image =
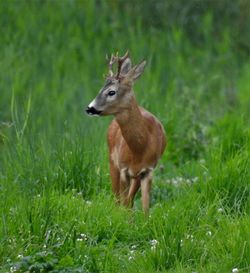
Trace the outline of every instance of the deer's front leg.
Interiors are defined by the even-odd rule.
[[[121,170],[120,177],[120,200],[122,204],[126,206],[127,195],[128,195],[130,183],[130,179],[127,174],[126,170]]]
[[[112,182],[112,188],[113,192],[115,195],[118,202],[120,203],[120,173],[119,169],[115,167],[112,160],[110,160],[110,174]]]
[[[142,206],[144,213],[147,214],[149,210],[150,200],[150,194],[152,182],[152,172],[149,172],[146,176],[142,178],[141,183],[141,190]]]
[[[126,199],[125,204],[128,207],[133,207],[134,199],[137,192],[140,187],[140,178],[132,178],[131,181],[128,194]]]

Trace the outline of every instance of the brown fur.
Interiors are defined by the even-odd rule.
[[[109,64],[109,70],[110,74],[106,83],[97,96],[89,105],[86,111],[90,114],[95,114],[103,116],[108,115],[114,115],[115,119],[110,124],[107,138],[109,149],[110,173],[112,181],[112,187],[118,201],[127,206],[133,206],[133,200],[139,188],[141,187],[142,199],[142,206],[144,211],[147,212],[149,208],[151,184],[152,184],[152,173],[165,149],[166,143],[164,128],[155,116],[138,105],[136,101],[132,87],[135,81],[140,77],[144,70],[146,64],[145,60],[133,67],[128,52],[122,57],[112,55]],[[118,71],[115,77],[112,69],[112,65],[118,62]]]
[[[139,175],[141,170],[149,168],[154,168],[164,151],[166,144],[166,139],[163,127],[156,117],[149,112],[137,105],[134,96],[130,104],[130,108],[116,115],[116,118],[111,123],[108,130],[108,139],[110,167],[110,172],[113,190],[119,201],[128,206],[133,204],[134,197],[141,185],[141,179]],[[145,179],[145,192],[142,192],[142,203],[144,211],[148,211],[149,199],[148,201],[151,185],[151,176],[149,173],[149,179]],[[132,172],[123,179],[121,172],[124,168]],[[115,160],[113,155],[117,153]]]

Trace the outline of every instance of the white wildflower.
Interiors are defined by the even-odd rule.
[[[151,250],[155,250],[159,242],[155,239],[154,239],[150,241],[151,249]]]
[[[174,185],[178,185],[178,180],[173,178],[172,181],[173,186]]]
[[[195,183],[200,179],[197,177],[193,177],[195,178],[192,178],[193,183]]]
[[[238,268],[234,268],[233,267],[232,272],[235,273],[239,272],[239,269]]]
[[[92,205],[92,202],[87,200],[86,202],[85,202],[88,207]]]
[[[82,233],[81,233],[77,239],[75,239],[79,242],[86,241],[88,240],[88,236],[86,234]]]
[[[183,180],[183,178],[182,177],[178,177],[175,179],[179,182],[182,182]]]
[[[218,208],[218,210],[217,211],[221,213],[224,211],[223,208]]]
[[[212,234],[212,232],[211,231],[207,231],[206,234],[207,236],[211,236]]]
[[[192,235],[188,234],[186,235],[186,239],[190,239],[191,241],[192,242],[194,238],[195,237],[191,234]]]
[[[154,246],[158,244],[158,241],[155,239],[154,239],[150,241],[151,246]]]
[[[84,241],[87,241],[88,239],[87,235],[83,233],[81,233],[80,236]]]
[[[16,272],[17,270],[16,266],[12,266],[11,268],[10,266],[10,272],[13,273],[11,272]]]

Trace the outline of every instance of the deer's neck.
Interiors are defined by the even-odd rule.
[[[134,96],[132,96],[129,108],[126,109],[116,115],[116,119],[120,127],[123,136],[127,143],[129,147],[134,153],[138,153],[141,154],[146,149],[148,140],[148,134],[144,119],[137,103]]]

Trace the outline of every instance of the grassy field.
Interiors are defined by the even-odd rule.
[[[241,51],[235,42],[229,25],[216,27],[212,11],[200,16],[198,35],[193,36],[177,24],[170,27],[145,25],[143,14],[137,17],[130,15],[131,9],[118,10],[120,1],[31,1],[0,1],[0,243],[0,272],[115,272],[153,272],[204,273],[250,272],[250,175],[249,171],[250,133],[250,70],[249,51]],[[84,109],[95,96],[104,82],[103,75],[107,70],[104,54],[118,51],[123,54],[128,48],[135,63],[144,58],[148,61],[145,72],[135,87],[138,103],[156,115],[163,123],[168,136],[168,147],[155,173],[150,214],[147,219],[142,213],[139,194],[132,212],[116,206],[112,195],[108,167],[106,140],[106,128],[113,117],[91,118],[84,114]],[[194,41],[193,37],[199,37],[199,43]],[[239,32],[238,37],[248,38]]]

